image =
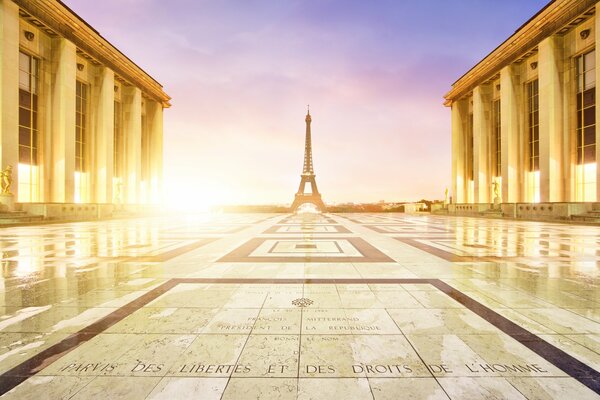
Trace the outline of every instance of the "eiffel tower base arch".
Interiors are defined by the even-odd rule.
[[[321,194],[296,194],[294,201],[290,209],[292,212],[296,212],[299,207],[304,204],[309,203],[315,205],[320,212],[326,211],[326,207],[321,198]]]

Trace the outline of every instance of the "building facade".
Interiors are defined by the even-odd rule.
[[[452,129],[452,195],[454,205],[474,205],[463,210],[482,211],[494,203],[513,213],[524,204],[540,212],[544,207],[535,207],[534,203],[570,203],[573,210],[586,211],[585,205],[600,201],[600,169],[596,166],[600,157],[600,127],[597,123],[600,111],[596,104],[600,78],[600,53],[595,48],[600,35],[600,22],[597,17],[598,3],[591,0],[554,0],[542,9],[511,36],[452,85],[452,89],[445,95],[445,105],[451,107]]]
[[[163,90],[161,85],[112,45],[64,4],[56,0],[0,0],[0,58],[2,69],[0,76],[0,165],[3,170],[10,165],[13,169],[11,191],[16,202],[21,205],[62,203],[129,204],[156,204],[161,197],[163,129],[163,109],[169,106],[169,97]]]

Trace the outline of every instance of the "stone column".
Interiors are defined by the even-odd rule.
[[[131,86],[124,87],[122,99],[123,115],[123,129],[125,145],[125,173],[124,186],[122,190],[124,202],[130,204],[137,204],[139,200],[139,186],[141,171],[141,114],[142,108],[141,90],[136,87]]]
[[[510,65],[502,68],[500,75],[501,127],[501,158],[502,180],[502,203],[512,203],[520,201],[521,188],[522,182],[520,178],[521,174],[520,168],[521,168],[519,145],[520,140],[519,117],[519,110],[520,96],[518,95],[520,88],[520,80],[515,66]]]
[[[0,63],[1,67],[0,76],[0,169],[4,170],[10,164],[13,169],[13,184],[10,191],[18,198],[18,137],[19,67],[19,7],[10,0],[0,0]]]
[[[114,72],[106,67],[98,67],[94,88],[97,94],[95,108],[94,156],[93,181],[95,202],[102,203],[112,203],[112,192],[114,129]]]
[[[540,202],[559,202],[564,200],[564,190],[565,184],[562,171],[563,127],[563,84],[562,80],[563,68],[563,53],[562,38],[556,34],[541,41],[538,47],[539,111],[540,149]]]
[[[57,38],[53,40],[52,81],[52,125],[51,132],[52,137],[50,153],[51,163],[51,202],[74,202],[75,140],[76,64],[76,48],[74,44],[63,38]]]
[[[147,119],[149,139],[149,151],[150,159],[149,166],[150,186],[149,191],[150,199],[150,203],[155,204],[161,203],[163,197],[162,190],[163,154],[163,108],[161,103],[154,101],[147,101]]]
[[[466,201],[466,184],[464,152],[465,140],[465,133],[464,129],[468,115],[467,104],[465,98],[452,102],[452,113],[451,117],[452,123],[452,194],[454,203],[462,203]]]
[[[490,174],[490,157],[491,115],[490,111],[492,91],[491,85],[487,84],[478,86],[473,90],[473,122],[474,166],[473,172],[474,176],[474,203],[490,203],[490,187],[491,183]]]

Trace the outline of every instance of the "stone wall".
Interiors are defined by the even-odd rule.
[[[549,202],[547,203],[501,203],[500,209],[491,207],[493,206],[487,203],[463,204],[449,204],[447,210],[447,214],[459,216],[491,216],[520,219],[532,220],[555,221],[570,221],[572,216],[584,214],[593,210],[596,203],[589,202],[585,203],[581,202]]]

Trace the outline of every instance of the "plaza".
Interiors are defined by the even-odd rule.
[[[183,2],[177,6],[161,1],[0,0],[0,399],[297,400],[328,399],[413,400],[596,399],[600,397],[600,150],[600,108],[596,107],[600,70],[598,0],[508,0],[501,2],[369,2],[333,0],[325,2]]]
[[[203,214],[185,217],[159,217],[17,227],[0,230],[2,261],[0,336],[0,390],[3,398],[110,399],[321,399],[335,397],[354,399],[543,399],[596,399],[600,390],[600,297],[598,272],[600,227],[427,215],[383,214]]]

